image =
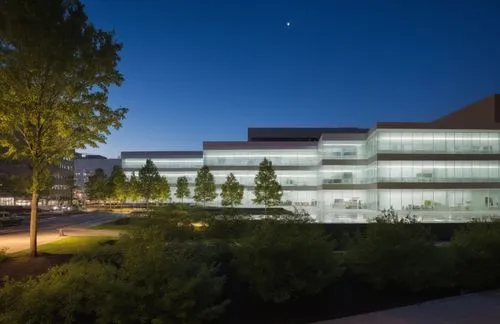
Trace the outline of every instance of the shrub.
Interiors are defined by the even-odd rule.
[[[9,249],[5,248],[0,248],[0,263],[4,261],[8,258],[7,254],[7,250]]]
[[[180,206],[175,205],[173,206],[169,206],[158,208],[151,213],[151,217],[149,225],[154,226],[162,232],[161,235],[168,241],[184,241],[202,238],[200,232],[195,225],[206,224],[208,218],[210,218],[210,215],[202,210],[181,208]]]
[[[251,289],[255,292],[265,301],[280,303],[307,295],[314,295],[330,284],[340,275],[341,269],[333,253],[334,243],[327,238],[319,228],[312,228],[301,223],[287,222],[271,219],[266,219],[258,222],[253,231],[241,239],[238,245],[233,247],[235,257],[234,265],[242,281],[248,283]]]
[[[214,319],[224,311],[227,302],[222,299],[221,294],[225,278],[216,275],[216,266],[209,262],[214,256],[206,247],[184,243],[166,244],[158,228],[152,226],[147,228],[136,230],[131,235],[123,236],[115,251],[113,246],[100,247],[119,253],[120,257],[117,268],[106,258],[107,253],[96,253],[104,262],[89,261],[90,255],[82,255],[78,261],[52,268],[45,274],[25,282],[8,281],[0,291],[0,323],[124,323],[200,323]]]
[[[345,261],[349,271],[360,276],[362,280],[369,282],[377,289],[383,289],[413,292],[418,292],[436,288],[446,287],[450,285],[449,276],[451,269],[451,260],[447,248],[439,248],[435,246],[435,242],[428,229],[417,222],[413,216],[399,217],[393,209],[384,212],[376,218],[374,223],[369,224],[365,235],[357,234],[348,244],[345,256]]]
[[[0,323],[73,323],[78,319],[95,318],[101,311],[110,290],[114,289],[116,268],[91,261],[92,262],[76,262],[54,267],[44,274],[26,281],[7,281],[0,291]]]
[[[115,322],[128,323],[130,318],[147,322],[157,321],[163,323],[198,323],[218,317],[224,310],[227,302],[221,299],[221,294],[225,279],[216,275],[216,266],[208,262],[209,257],[195,245],[180,243],[166,243],[161,236],[162,232],[159,228],[152,227],[133,232],[129,237],[124,238],[123,247],[123,262],[117,276],[126,284],[126,298],[114,298],[115,303],[110,312],[113,316],[108,317],[105,322]]]
[[[463,289],[475,291],[477,290],[497,288],[500,287],[500,274],[498,270],[500,266],[500,222],[483,221],[473,221],[463,229],[456,232],[452,239],[451,246],[455,255],[455,263],[458,283]]]

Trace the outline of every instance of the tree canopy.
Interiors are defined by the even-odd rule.
[[[126,200],[127,196],[127,180],[122,167],[118,165],[115,165],[108,180],[109,184],[110,195],[112,199],[122,202]]]
[[[103,201],[109,197],[110,191],[109,182],[108,178],[103,169],[99,168],[95,170],[93,175],[89,176],[89,180],[86,184],[86,192],[88,199],[92,200]]]
[[[177,178],[176,187],[176,192],[175,194],[176,198],[181,199],[181,202],[183,202],[183,199],[189,197],[191,193],[190,192],[189,185],[187,177],[183,176]]]
[[[213,175],[210,171],[209,166],[204,166],[198,170],[196,179],[195,180],[194,199],[198,202],[202,202],[204,205],[208,201],[213,201],[217,196],[216,192],[216,188]]]
[[[254,192],[255,197],[253,201],[258,204],[263,204],[266,208],[278,205],[281,201],[282,196],[283,192],[282,188],[278,181],[273,167],[272,162],[264,158],[264,160],[260,163],[258,172],[254,180],[255,185]]]
[[[228,206],[233,207],[241,204],[243,198],[244,190],[244,186],[239,183],[233,173],[230,173],[227,177],[226,182],[222,186],[221,198],[222,198],[221,202],[222,206]]]
[[[139,170],[138,181],[138,187],[140,195],[146,200],[146,204],[153,200],[159,199],[165,192],[164,188],[165,184],[165,180],[161,177],[157,168],[151,159],[147,159],[145,165]],[[169,195],[169,188],[168,193]],[[167,184],[168,187],[168,181]]]
[[[123,108],[113,109],[108,104],[108,91],[112,85],[120,86],[124,79],[117,68],[122,45],[115,40],[113,33],[96,28],[88,19],[80,0],[64,1],[0,0],[0,145],[7,150],[5,155],[11,158],[28,161],[32,170],[31,253],[36,256],[37,213],[36,208],[43,180],[50,165],[56,165],[64,158],[72,157],[76,149],[82,149],[104,143],[112,127],[118,129],[128,109]]]

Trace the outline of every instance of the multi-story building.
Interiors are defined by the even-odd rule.
[[[31,204],[31,198],[28,192],[31,181],[31,166],[25,161],[16,161],[4,158],[0,160],[0,205],[27,205]],[[47,190],[43,190],[40,195],[40,205],[49,205],[58,204],[64,201],[69,203],[72,199],[73,179],[73,159],[60,159],[58,164],[50,166],[52,177],[50,186]]]
[[[97,169],[102,169],[106,175],[110,175],[112,171],[114,166],[121,165],[121,159],[109,159],[103,156],[99,155],[95,155],[79,153],[76,153],[74,163],[74,173],[75,187],[82,188],[87,181],[88,183],[89,176],[93,175],[94,171]]]
[[[494,95],[431,122],[380,122],[370,129],[342,128],[249,128],[247,141],[235,142],[203,142],[203,152],[122,152],[122,164],[128,175],[139,169],[149,157],[160,169],[161,174],[168,177],[170,183],[175,185],[176,178],[184,174],[193,185],[197,169],[204,164],[211,168],[219,191],[227,175],[232,172],[246,188],[243,202],[244,206],[253,206],[252,199],[253,180],[263,157],[271,160],[284,191],[282,202],[284,207],[304,209],[317,219],[324,222],[363,222],[384,209],[393,208],[400,213],[413,213],[427,221],[462,221],[486,215],[500,215],[500,95]],[[213,204],[220,204],[218,198]]]

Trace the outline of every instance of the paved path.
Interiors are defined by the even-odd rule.
[[[500,323],[500,291],[491,291],[482,293],[470,294],[426,302],[421,304],[354,316],[328,321],[323,321],[315,324],[362,324],[366,323],[373,324],[476,324],[496,324]]]
[[[104,213],[94,213],[90,214],[83,214],[53,217],[39,220],[38,245],[52,242],[64,238],[64,236],[59,236],[59,229],[63,229],[65,236],[118,236],[121,232],[110,230],[96,230],[87,228],[111,221],[124,216],[114,214]],[[29,224],[24,224],[19,226],[4,229],[0,230],[0,248],[7,248],[9,253],[21,251],[29,248]]]

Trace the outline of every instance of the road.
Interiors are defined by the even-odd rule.
[[[112,221],[121,217],[120,215],[107,213],[91,213],[89,214],[77,214],[65,216],[55,216],[39,219],[39,233],[57,230],[61,228],[73,227],[82,228],[86,228]],[[29,219],[27,219],[21,225],[0,229],[0,241],[2,236],[3,235],[8,234],[29,232]]]
[[[103,213],[92,213],[88,214],[79,214],[64,216],[57,216],[39,219],[38,244],[45,244],[62,238],[59,234],[59,229],[63,229],[65,235],[72,236],[114,236],[120,234],[116,231],[106,231],[87,229],[90,227],[108,222],[123,217],[117,214]],[[4,229],[0,229],[0,248],[7,248],[9,254],[29,248],[29,219],[19,226],[9,227]]]

